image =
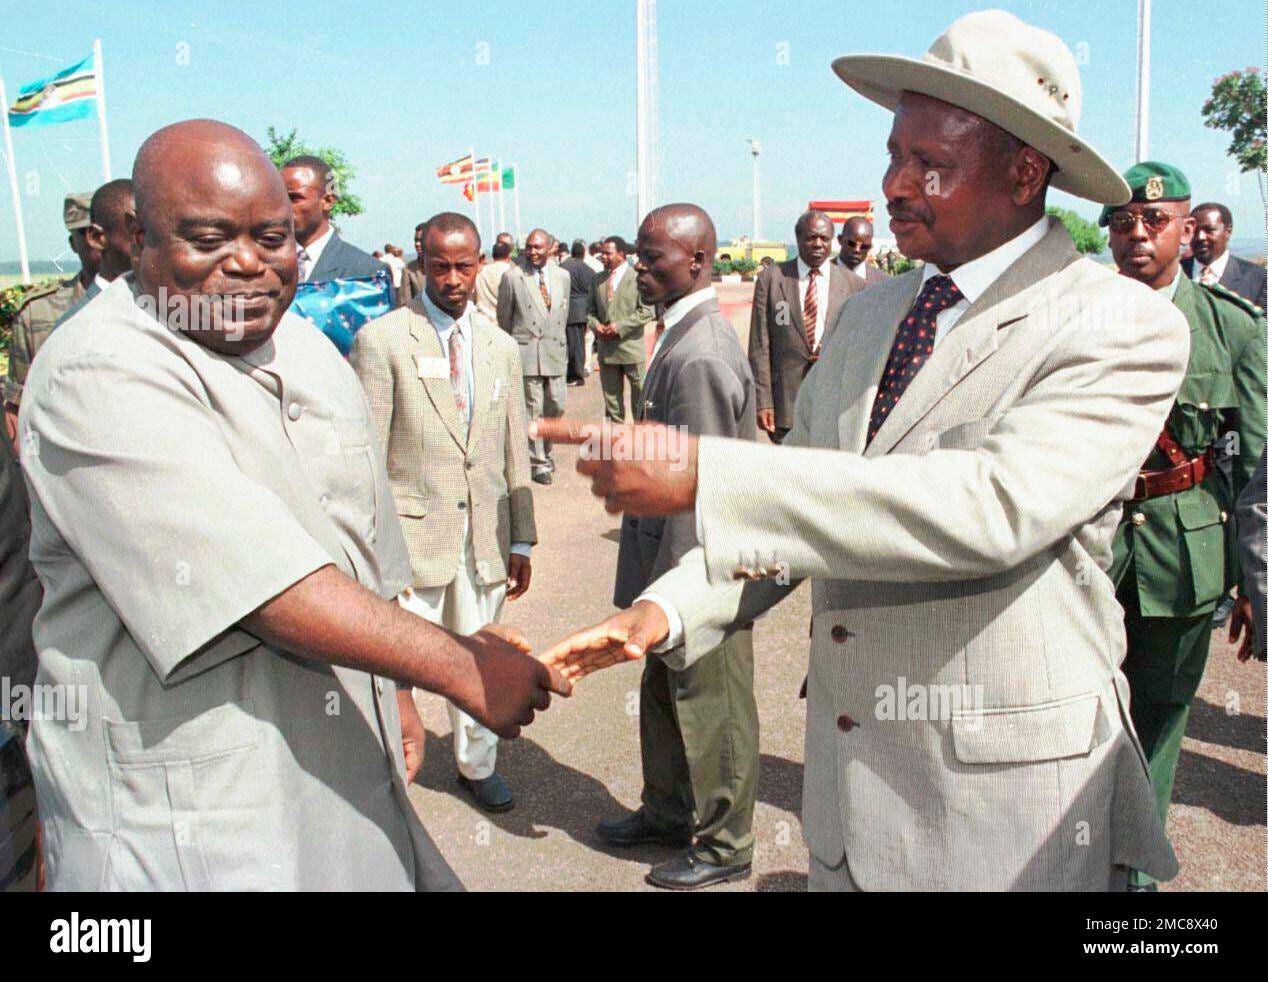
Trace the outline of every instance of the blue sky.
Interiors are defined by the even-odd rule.
[[[367,212],[343,223],[346,237],[369,250],[389,241],[408,245],[414,223],[441,209],[469,207],[456,191],[436,183],[432,169],[471,147],[518,162],[524,231],[537,224],[568,237],[634,232],[634,1],[628,0],[433,2],[426,0],[352,7],[345,2],[153,2],[61,0],[27,7],[20,30],[0,37],[0,65],[11,99],[20,85],[83,58],[96,36],[103,40],[110,143],[115,175],[126,174],[139,143],[157,127],[182,118],[207,115],[235,124],[262,140],[269,124],[344,149],[359,172],[355,185]],[[659,0],[661,200],[694,200],[712,212],[723,238],[751,229],[751,167],[745,137],[763,142],[763,225],[768,237],[789,238],[794,219],[810,198],[878,197],[890,116],[843,86],[828,68],[833,57],[853,51],[890,52],[918,56],[952,19],[984,4],[955,0],[912,2]],[[1199,110],[1216,75],[1263,61],[1263,7],[1252,0],[1206,5],[1186,0],[1153,0],[1152,155],[1185,169],[1198,197],[1223,200],[1233,208],[1238,237],[1259,235],[1265,218],[1253,174],[1237,177],[1224,134],[1203,128]],[[1082,133],[1115,165],[1128,166],[1133,152],[1135,0],[1006,0],[997,4],[1061,36],[1084,60]],[[90,120],[14,133],[15,157],[24,194],[25,227],[33,261],[63,256],[60,200],[66,189],[90,189],[101,181],[96,122]],[[0,260],[17,258],[8,191],[0,196]],[[1094,216],[1097,208],[1057,193],[1053,201]]]

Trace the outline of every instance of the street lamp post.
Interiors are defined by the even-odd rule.
[[[753,158],[753,229],[752,238],[754,242],[761,240],[761,208],[760,185],[760,169],[759,162],[762,149],[760,142],[753,138],[746,138]]]

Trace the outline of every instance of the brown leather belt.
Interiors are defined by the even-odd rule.
[[[1140,472],[1136,480],[1133,500],[1145,500],[1183,491],[1200,484],[1215,467],[1215,454],[1213,448],[1209,448],[1200,456],[1166,469]]]

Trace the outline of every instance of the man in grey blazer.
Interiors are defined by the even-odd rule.
[[[867,262],[867,258],[873,247],[874,228],[871,221],[861,216],[853,216],[844,222],[837,239],[840,249],[836,264],[862,278],[867,286],[888,279],[889,275],[874,265]]]
[[[751,870],[753,810],[758,772],[758,720],[753,688],[752,631],[740,629],[691,666],[675,669],[658,656],[646,660],[640,688],[640,737],[643,777],[642,807],[633,814],[598,824],[599,835],[616,846],[655,843],[687,846],[677,857],[650,870],[647,881],[666,889],[695,889],[748,876]],[[659,207],[645,218],[638,235],[637,289],[643,303],[664,306],[663,326],[648,369],[641,418],[696,434],[755,440],[753,381],[733,327],[721,312],[710,281],[717,238],[710,218],[697,206],[681,204]],[[657,578],[697,544],[693,516],[685,514],[667,517],[623,518],[613,603],[625,609]]]
[[[864,280],[829,260],[834,227],[831,218],[823,211],[807,211],[796,222],[794,232],[799,254],[793,259],[765,268],[757,278],[753,297],[748,350],[748,358],[756,386],[758,427],[779,444],[792,427],[794,403],[803,378],[819,356],[820,346],[829,327],[834,324],[845,300],[865,287]]]
[[[357,334],[349,359],[366,393],[410,557],[412,584],[400,600],[403,607],[464,636],[500,619],[505,600],[515,600],[527,591],[531,576],[530,552],[537,539],[524,433],[526,425],[518,346],[473,304],[480,249],[479,233],[470,219],[455,213],[440,213],[427,222],[424,291],[407,305],[367,324]],[[459,779],[482,809],[508,811],[514,802],[504,778],[496,772],[497,735],[450,702],[449,707]]]
[[[625,422],[625,386],[628,379],[632,417],[638,420],[642,412],[643,384],[646,365],[645,327],[655,319],[655,310],[641,300],[633,272],[627,261],[629,246],[620,236],[611,236],[603,241],[600,257],[605,269],[592,282],[587,322],[594,335],[606,416],[610,421]]]
[[[563,416],[565,411],[567,354],[566,327],[569,314],[571,279],[567,271],[548,261],[553,242],[550,235],[540,228],[530,232],[525,245],[523,262],[507,269],[498,287],[497,318],[500,327],[514,338],[519,346],[524,382],[525,398],[530,420]],[[551,484],[554,464],[550,441],[530,439],[530,462],[533,482],[545,485]]]
[[[1263,265],[1249,262],[1231,254],[1228,249],[1233,227],[1231,211],[1223,204],[1208,201],[1193,208],[1190,214],[1195,223],[1192,245],[1193,257],[1181,261],[1184,273],[1192,279],[1205,284],[1217,283],[1254,304],[1263,310],[1268,306],[1268,273]]]
[[[1123,204],[1131,194],[1112,166],[1075,134],[1081,86],[1074,56],[1059,39],[998,10],[961,17],[918,59],[871,55],[838,58],[833,69],[850,87],[895,112],[883,189],[899,248],[927,265],[865,290],[848,302],[798,397],[795,426],[783,447],[616,427],[609,441],[663,439],[666,448],[653,459],[583,459],[578,466],[611,511],[664,515],[685,511],[699,524],[700,543],[628,610],[559,644],[545,659],[573,675],[665,645],[670,665],[685,666],[810,578],[813,582],[803,813],[811,890],[1125,890],[1129,867],[1168,880],[1178,868],[1157,813],[1144,756],[1128,714],[1123,617],[1108,571],[1114,529],[1139,467],[1160,432],[1186,369],[1189,329],[1166,298],[1078,254],[1060,223],[1044,215],[1048,185],[1094,201]]]
[[[288,160],[281,169],[294,215],[294,233],[298,246],[299,282],[314,282],[353,277],[366,277],[389,269],[385,264],[342,239],[331,223],[331,214],[338,201],[339,190],[333,170],[319,156],[303,155]]]

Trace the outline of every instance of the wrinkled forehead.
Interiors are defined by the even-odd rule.
[[[258,222],[272,216],[289,217],[290,205],[281,176],[266,156],[250,149],[183,141],[162,146],[145,161],[137,180],[137,202],[145,221],[173,225],[186,220],[204,218]]]

